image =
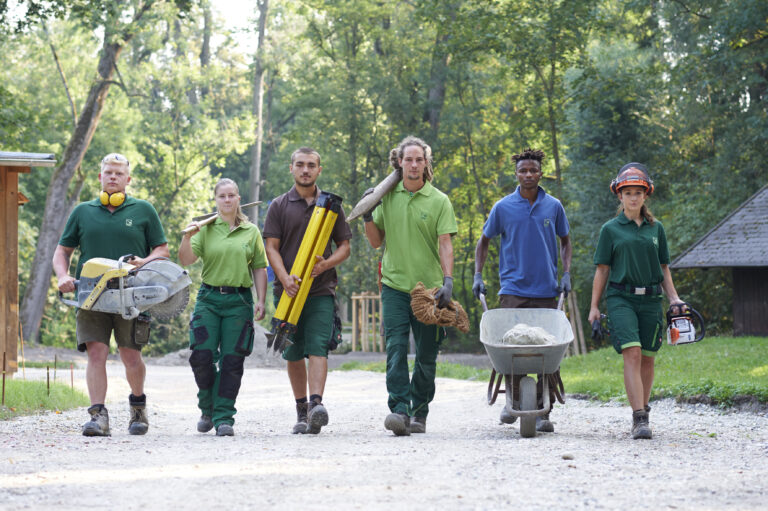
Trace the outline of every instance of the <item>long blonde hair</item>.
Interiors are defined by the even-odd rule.
[[[214,191],[214,197],[221,186],[226,185],[233,185],[238,195],[239,195],[239,188],[237,184],[231,179],[227,178],[220,178],[215,186]],[[241,209],[240,204],[238,204],[237,213],[236,212],[235,223],[236,227],[243,223],[247,223],[249,220],[247,216],[243,213]]]

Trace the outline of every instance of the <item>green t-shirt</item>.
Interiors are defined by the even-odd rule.
[[[218,217],[214,222],[205,226],[191,238],[191,247],[194,254],[203,260],[202,281],[208,285],[215,286],[250,287],[253,283],[251,269],[266,268],[267,260],[263,240],[260,232],[257,226],[249,222],[243,223],[230,232],[229,224]]]
[[[444,278],[440,262],[438,236],[445,234],[455,235],[458,229],[452,205],[448,197],[428,182],[419,190],[413,193],[405,189],[401,180],[394,189],[383,197],[382,204],[373,211],[374,224],[385,233],[385,248],[382,264],[382,283],[398,291],[409,292],[421,281],[427,288],[441,286]]]
[[[622,212],[618,216],[607,222],[602,226],[594,258],[594,264],[602,264],[611,266],[609,281],[639,287],[652,286],[663,282],[662,264],[669,264],[670,260],[667,242],[663,225],[657,220],[651,225],[646,220],[639,226]]]
[[[146,201],[128,196],[122,205],[111,212],[97,199],[82,203],[75,207],[69,217],[59,242],[63,246],[73,248],[79,247],[81,253],[76,271],[75,278],[79,278],[84,262],[95,257],[117,259],[124,255],[132,254],[143,258],[147,256],[154,247],[167,243],[163,229],[156,211],[152,205]]]

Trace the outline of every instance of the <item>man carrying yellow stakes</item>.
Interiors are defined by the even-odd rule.
[[[328,414],[322,402],[327,373],[328,344],[333,334],[334,300],[337,276],[334,268],[349,256],[352,233],[341,209],[330,237],[338,248],[332,253],[330,240],[322,255],[318,257],[311,274],[314,279],[299,319],[293,342],[283,353],[296,404],[297,422],[292,429],[294,434],[317,434],[328,421]],[[277,304],[283,291],[293,298],[299,291],[300,278],[287,272],[293,265],[319,195],[321,191],[315,183],[322,170],[319,154],[311,148],[301,147],[292,154],[289,170],[293,176],[295,184],[288,192],[274,199],[268,209],[263,231],[268,259],[276,277],[274,284],[275,304]],[[308,369],[304,359],[308,359]]]

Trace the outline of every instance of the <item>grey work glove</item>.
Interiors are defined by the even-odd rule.
[[[435,296],[437,303],[438,308],[444,308],[450,304],[452,295],[453,281],[452,277],[448,276],[444,276],[443,285],[437,292]]]
[[[564,293],[565,297],[567,297],[572,288],[571,282],[570,273],[566,271],[562,275],[560,283],[560,291]]]
[[[474,277],[472,291],[476,299],[480,300],[480,294],[487,294],[487,289],[483,281],[481,272],[475,272]]]
[[[373,217],[372,213],[375,208],[383,202],[380,200],[369,210],[365,212],[362,216],[364,222],[373,222]],[[374,188],[368,188],[364,193],[361,198],[362,199],[374,192]]]

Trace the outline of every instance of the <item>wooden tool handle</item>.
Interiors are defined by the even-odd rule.
[[[210,217],[201,221],[197,222],[198,227],[200,227],[204,226],[213,222],[218,218],[218,214]],[[188,227],[182,230],[182,234],[186,234],[195,230],[195,227],[191,226],[193,227]]]

